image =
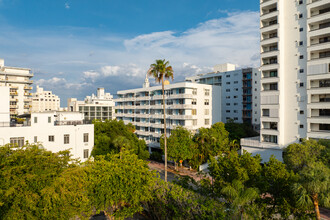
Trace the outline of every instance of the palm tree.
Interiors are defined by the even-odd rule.
[[[173,81],[173,70],[171,66],[169,66],[169,61],[165,61],[165,59],[163,60],[156,60],[156,63],[150,65],[150,69],[148,71],[148,75],[152,76],[154,77],[156,82],[158,83],[162,82],[163,105],[164,125],[164,144],[165,164],[165,182],[167,182],[167,145],[166,126],[166,121],[165,102],[165,97],[164,82],[164,78],[167,79],[171,78]]]
[[[249,217],[248,213],[254,214],[253,205],[252,206],[253,201],[259,197],[258,190],[255,188],[245,188],[242,182],[238,181],[239,180],[234,180],[231,184],[225,187],[221,190],[221,193],[225,196],[227,203],[231,205],[230,206],[232,210],[234,215],[233,217],[235,220],[237,216],[238,217],[242,220],[243,219],[248,219]]]
[[[319,205],[320,200],[320,196],[324,195],[328,195],[330,187],[330,169],[321,162],[317,162],[304,168],[299,174],[299,183],[295,184],[293,187],[294,192],[298,195],[297,202],[298,206],[303,208],[307,208],[313,204],[316,217],[317,220],[321,219],[320,218]]]
[[[119,136],[113,141],[113,145],[117,148],[119,149],[120,153],[120,160],[122,156],[122,148],[125,148],[126,150],[131,147],[131,143],[130,142],[126,137],[122,136]]]

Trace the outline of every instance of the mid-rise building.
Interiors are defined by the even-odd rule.
[[[36,92],[34,93],[32,93],[32,112],[41,112],[55,110],[57,111],[60,110],[60,98],[54,94],[50,91],[44,91],[44,89],[37,86],[36,88]]]
[[[32,100],[30,90],[32,89],[31,84],[34,82],[30,79],[34,76],[30,69],[25,68],[9,67],[4,65],[4,60],[0,58],[0,86],[6,86],[10,88],[9,99],[10,97],[10,117],[15,118],[19,115],[25,114],[29,114],[31,111]]]
[[[220,102],[221,98],[218,94],[220,93],[220,87],[196,83],[185,82],[171,84],[167,83],[165,86],[166,108],[166,116],[167,134],[170,135],[172,129],[178,126],[182,126],[194,132],[201,127],[208,127],[217,122],[221,121],[221,115],[212,109],[221,110]],[[119,91],[117,92],[118,98],[116,101],[116,119],[125,121],[125,124],[132,123],[136,128],[136,135],[140,138],[145,140],[152,147],[159,147],[158,143],[161,136],[164,132],[164,124],[162,86],[150,87],[147,77],[143,88]]]
[[[92,96],[87,96],[84,101],[79,101],[75,98],[72,98],[68,99],[68,111],[79,111],[79,112],[84,114],[85,118],[85,120],[90,121],[91,121],[95,119],[101,120],[103,121],[108,119],[109,120],[114,119],[114,109],[115,103],[113,99],[113,96],[109,93],[105,93],[105,92],[104,88],[98,88],[97,91],[97,95],[92,94]]]
[[[216,85],[221,86],[221,91],[216,95],[221,96],[221,101],[222,110],[217,112],[222,115],[221,116],[223,122],[226,122],[231,119],[238,123],[250,123],[257,131],[260,127],[260,72],[258,68],[247,68],[236,70],[234,64],[223,64],[214,66],[214,72],[202,74],[195,76],[186,78],[186,81],[195,82],[205,84]]]
[[[20,124],[16,123],[8,123],[9,119],[9,107],[7,104],[7,110],[3,110],[4,106],[6,106],[7,100],[6,94],[2,93],[6,88],[8,94],[9,88],[7,87],[0,87],[0,106],[1,110],[0,119],[0,146],[7,144],[17,144],[18,146],[22,146],[27,142],[40,144],[46,149],[55,152],[66,150],[70,150],[72,157],[85,161],[90,155],[94,145],[94,124],[84,124],[84,117],[82,113],[74,112],[68,112],[52,111],[33,113],[29,116],[25,116],[24,122]]]
[[[299,0],[295,1],[271,0],[262,0],[260,4],[261,20],[260,25],[261,37],[261,125],[260,138],[245,139],[241,140],[242,149],[254,153],[260,153],[266,162],[272,153],[279,159],[282,159],[282,150],[290,144],[298,142],[303,138],[330,139],[329,133],[330,129],[330,49],[330,0]]]

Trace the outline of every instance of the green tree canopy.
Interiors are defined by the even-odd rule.
[[[175,161],[176,164],[179,160],[182,160],[191,159],[193,155],[192,148],[193,143],[192,138],[191,132],[181,126],[177,127],[171,131],[171,135],[170,136],[167,140],[168,148],[168,154],[169,158]],[[164,141],[162,137],[161,144],[162,149],[164,149]]]
[[[155,181],[156,174],[150,171],[146,163],[138,158],[135,154],[131,154],[126,150],[120,153],[122,158],[120,160],[119,155],[109,155],[110,159],[105,160],[101,155],[96,161],[87,165],[87,170],[89,178],[89,183],[88,190],[90,199],[96,210],[105,211],[108,215],[122,218],[131,216],[135,213],[143,210],[140,202],[146,202],[152,199],[151,193],[151,189]]]
[[[121,143],[123,144],[131,149],[134,153],[138,155],[140,159],[149,159],[149,153],[146,144],[144,140],[139,140],[137,136],[132,132],[132,125],[125,125],[123,121],[111,120],[107,120],[104,122],[94,121],[94,134],[95,144],[93,149],[92,154],[95,157],[99,155],[115,154],[119,153],[120,149],[119,145],[120,140],[125,140],[125,143]]]
[[[56,153],[44,150],[40,145],[27,145],[20,147],[13,147],[9,145],[0,147],[0,219],[62,219],[76,216],[80,216],[83,210],[84,212],[89,199],[78,189],[84,185],[86,179],[84,173],[77,170],[79,168],[74,161],[70,159],[69,151],[63,151]]]

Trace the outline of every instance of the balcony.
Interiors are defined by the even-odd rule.
[[[67,121],[55,121],[54,124],[56,126],[71,125],[75,125],[73,126],[87,124],[92,124],[87,121],[83,120],[69,120]]]
[[[30,86],[26,86],[25,85],[24,90],[32,90],[32,87]]]
[[[19,94],[17,92],[11,91],[10,94],[12,96],[17,96]]]

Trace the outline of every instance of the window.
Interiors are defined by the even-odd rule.
[[[234,117],[234,120],[237,121],[239,119],[236,117]]]
[[[37,123],[38,122],[37,117],[34,117],[34,123]]]
[[[234,99],[238,98],[238,96],[234,96]]]
[[[300,28],[299,31],[302,32],[303,30],[303,28]]]
[[[230,110],[226,110],[226,113],[230,113]]]
[[[209,115],[209,109],[205,109],[204,112],[205,115]]]
[[[88,158],[89,156],[89,149],[84,149],[83,155],[84,153],[84,158]]]
[[[205,125],[209,125],[210,121],[209,119],[205,119]]]
[[[235,88],[235,91],[238,91],[238,88]]]
[[[303,0],[299,0],[299,5],[303,4]]]
[[[230,99],[230,96],[226,96],[226,99]]]
[[[230,85],[230,82],[226,82],[227,85]]]
[[[226,89],[226,92],[230,92],[230,89]]]
[[[209,100],[207,99],[204,100],[204,105],[209,105]]]
[[[194,88],[192,93],[193,95],[197,95],[197,90],[198,89]]]
[[[83,136],[83,141],[86,142],[84,143],[89,142],[89,134],[88,133],[84,133]]]
[[[210,94],[210,90],[209,89],[205,89],[204,94],[205,92],[205,96],[209,96]]]
[[[51,117],[48,117],[48,123],[51,123]]]
[[[23,147],[24,145],[24,137],[12,137],[14,138],[10,138],[10,144],[15,145],[19,147]]]
[[[303,126],[301,123],[300,128],[304,128],[304,124]]]
[[[54,142],[54,135],[49,135],[48,138],[49,142]]]
[[[236,110],[234,110],[234,113],[238,113],[238,111]]]
[[[38,142],[37,137],[38,136],[34,136],[34,143],[37,143]]]
[[[226,103],[226,106],[230,106],[230,103]]]
[[[300,41],[299,44],[299,46],[302,46],[303,45],[303,41]]]
[[[197,104],[197,100],[196,99],[192,99],[192,105],[196,105]]]
[[[197,124],[197,119],[194,119],[193,121],[193,125],[196,126]]]
[[[229,76],[231,75],[226,75],[227,78],[231,77]]]
[[[299,15],[299,18],[303,18],[303,14],[301,12]]]
[[[304,69],[300,69],[299,71],[300,73],[304,73]]]
[[[299,87],[304,87],[304,83],[302,81],[299,85]]]
[[[69,144],[70,140],[69,139],[69,134],[65,134],[64,137],[64,144]]]
[[[192,109],[192,115],[197,115],[197,110],[196,109]]]
[[[305,56],[301,55],[300,54],[299,59],[303,59],[304,57]]]
[[[304,112],[303,110],[300,110],[300,113],[301,115],[305,113]]]
[[[238,104],[239,103],[234,103],[234,106],[237,106]]]
[[[238,84],[238,81],[234,81],[234,84]]]

